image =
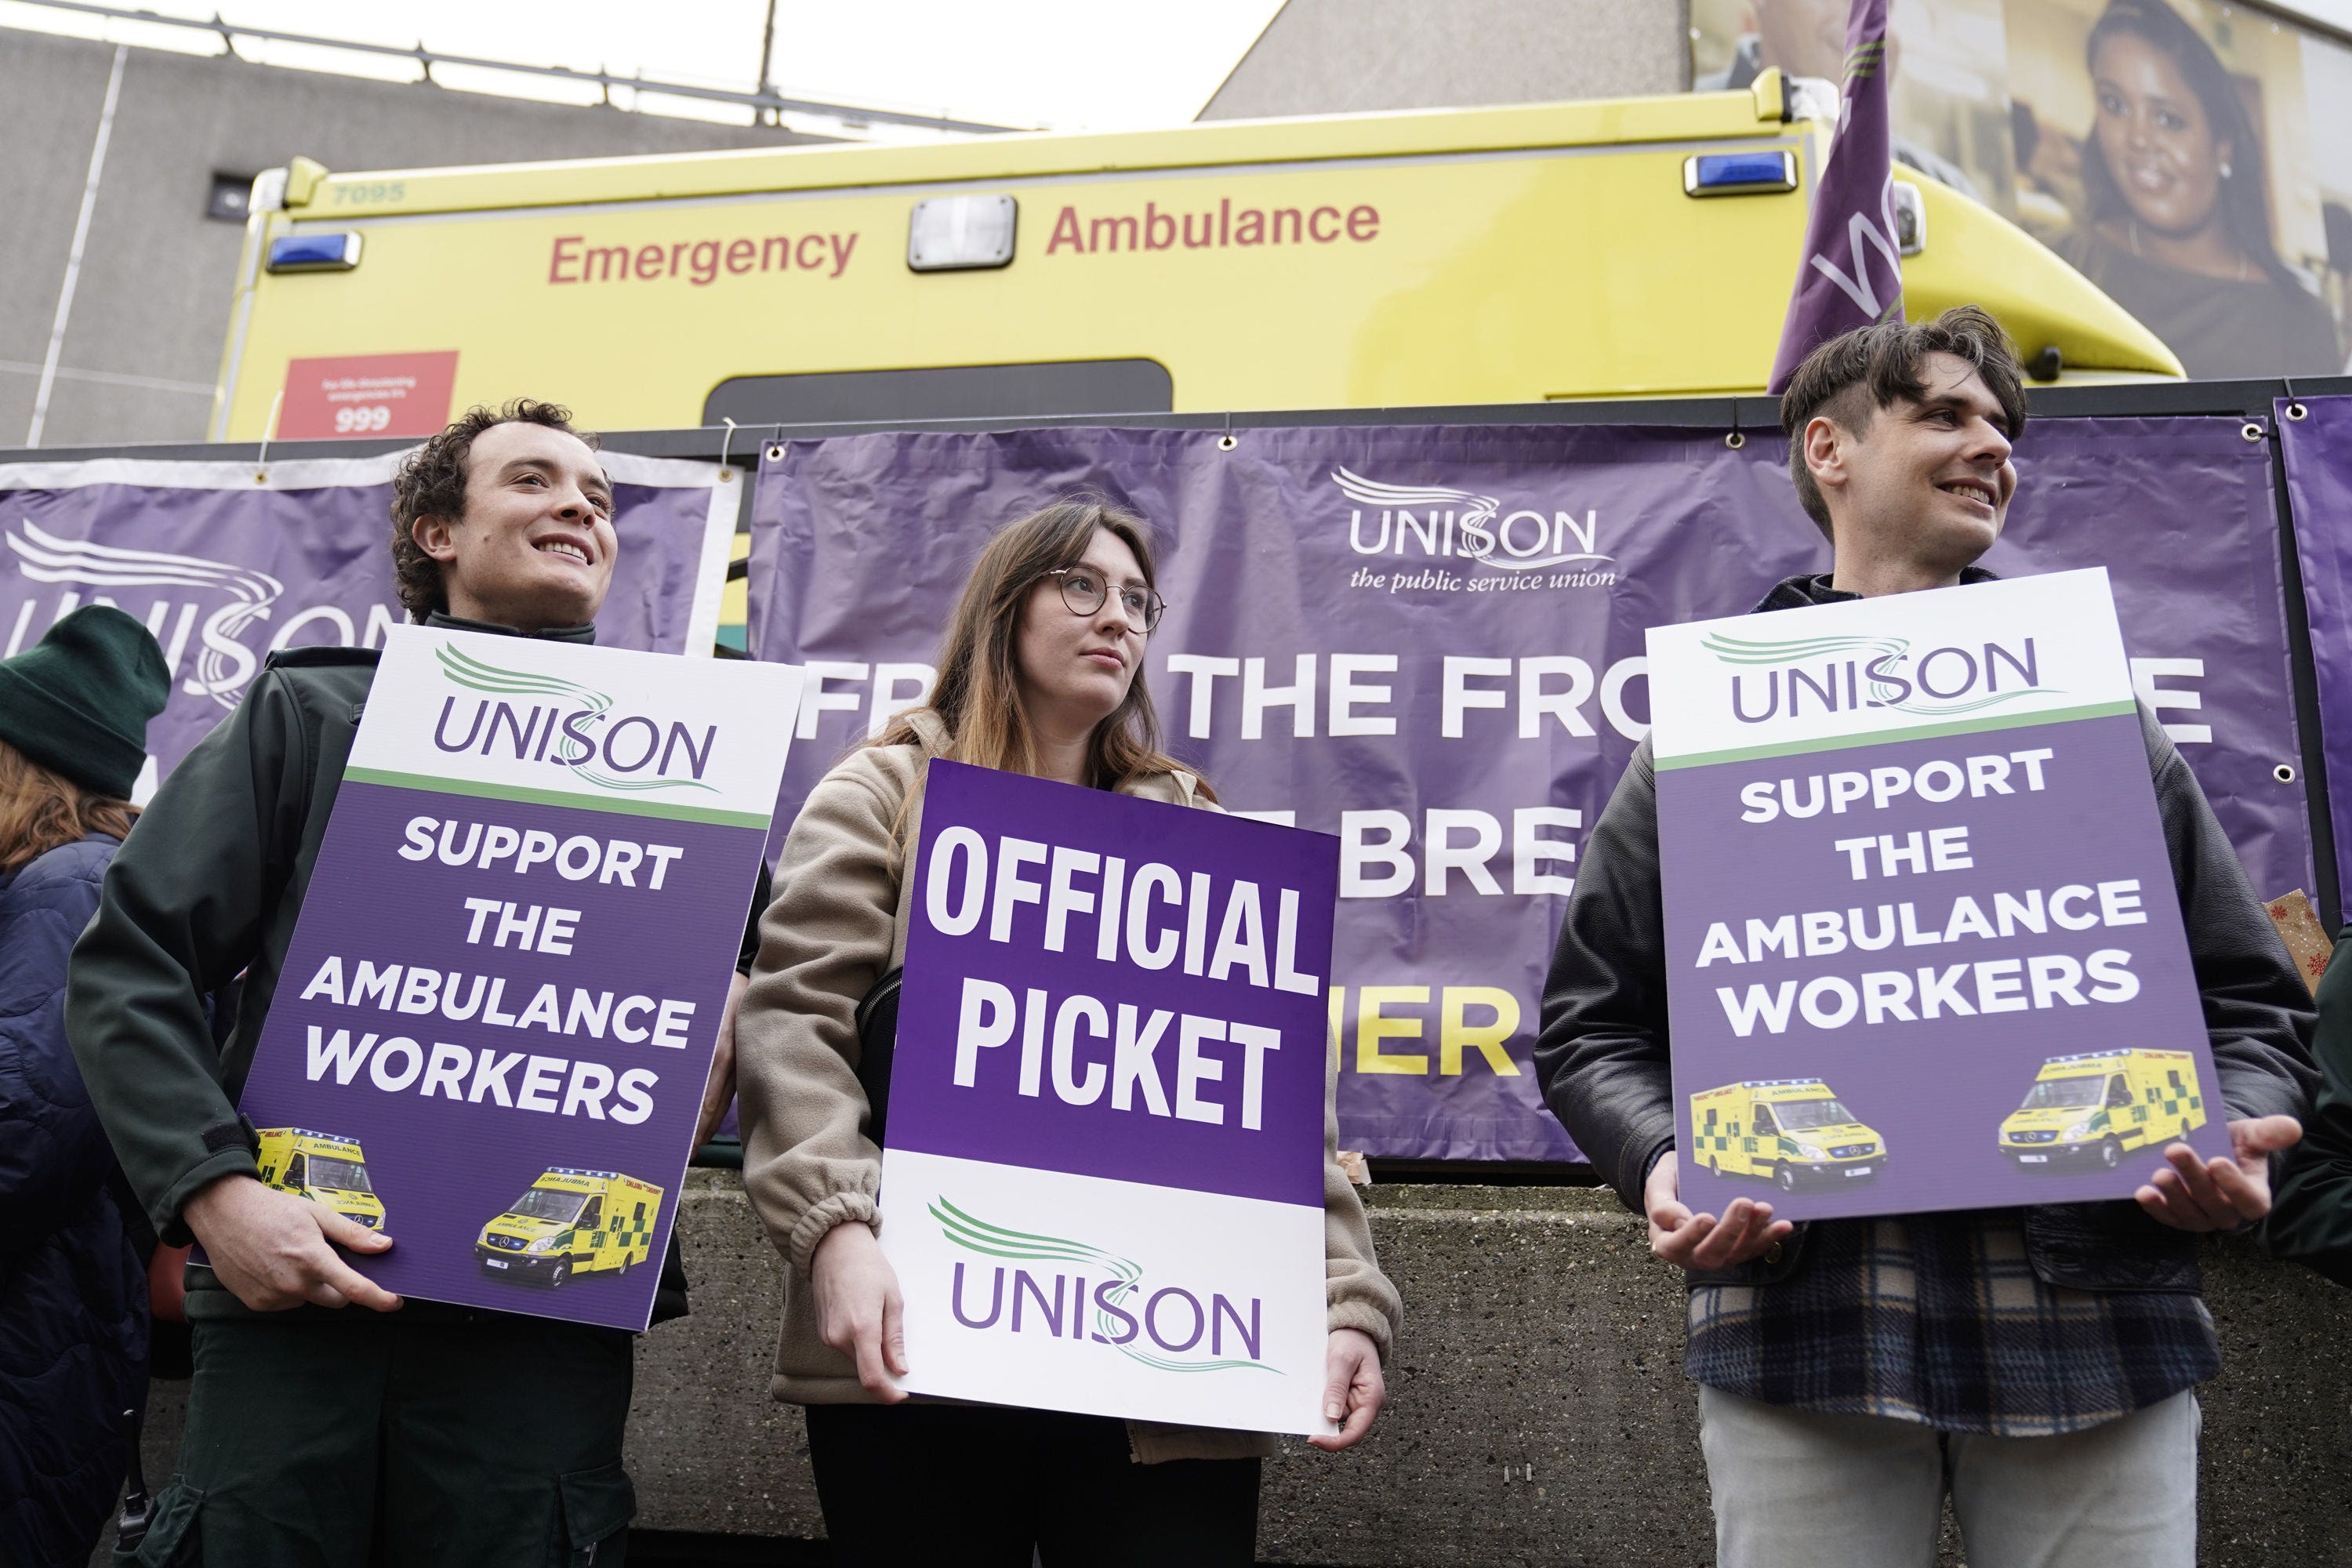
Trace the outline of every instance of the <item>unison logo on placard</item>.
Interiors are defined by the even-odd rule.
[[[1960,717],[2057,689],[2042,682],[2035,639],[2029,636],[2013,644],[1990,640],[1969,646],[1940,646],[1913,658],[1908,639],[1887,637],[1832,637],[1775,640],[1742,638],[1719,632],[1708,635],[1702,646],[1721,662],[1737,667],[1729,683],[1733,714],[1742,724],[1877,708],[1931,717]]]
[[[1338,467],[1328,477],[1355,505],[1350,517],[1349,543],[1356,554],[1429,561],[1458,560],[1505,572],[1524,573],[1566,567],[1588,568],[1614,559],[1599,550],[1598,510],[1587,508],[1581,516],[1566,510],[1540,510],[1524,507],[1506,511],[1501,499],[1445,486],[1400,486],[1376,481]],[[1558,572],[1550,586],[1608,586],[1616,581],[1612,571]]]
[[[1282,1373],[1262,1357],[1262,1301],[1253,1295],[1244,1305],[1220,1292],[1195,1292],[1172,1283],[1146,1291],[1139,1265],[1085,1242],[1013,1230],[982,1222],[940,1196],[929,1208],[950,1244],[982,1256],[1005,1260],[991,1267],[953,1265],[950,1307],[958,1322],[968,1329],[1034,1335],[1106,1345],[1144,1366],[1167,1373],[1210,1373],[1248,1370]],[[1226,1356],[1227,1337],[1245,1356]]]
[[[507,757],[565,769],[569,776],[607,792],[632,794],[679,789],[716,793],[716,786],[701,780],[716,744],[716,724],[705,726],[698,736],[685,723],[638,714],[614,715],[614,698],[566,679],[493,666],[446,642],[435,649],[444,677],[474,696],[446,695],[433,731],[433,744],[444,752]]]

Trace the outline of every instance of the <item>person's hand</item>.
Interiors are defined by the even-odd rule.
[[[1657,1160],[1644,1185],[1644,1204],[1654,1254],[1687,1270],[1715,1269],[1751,1261],[1793,1231],[1790,1221],[1773,1221],[1771,1205],[1744,1197],[1734,1199],[1719,1221],[1712,1214],[1696,1214],[1678,1199],[1678,1153],[1670,1150]]]
[[[247,1174],[222,1176],[201,1188],[184,1205],[183,1218],[204,1247],[206,1261],[222,1283],[248,1309],[279,1312],[309,1302],[337,1309],[353,1303],[383,1312],[400,1309],[402,1299],[361,1275],[335,1253],[332,1243],[362,1254],[381,1254],[393,1245],[392,1237],[361,1226],[323,1205],[272,1188]]]
[[[740,1004],[749,982],[740,971],[731,976],[709,1072],[698,1116],[691,1147],[698,1151],[715,1132],[735,1091],[735,1028]]]
[[[1385,1402],[1384,1382],[1376,1342],[1360,1330],[1345,1328],[1330,1331],[1327,1344],[1327,1383],[1322,1411],[1327,1419],[1345,1422],[1338,1433],[1309,1435],[1310,1445],[1332,1453],[1354,1446],[1364,1437]]]
[[[835,1226],[819,1243],[811,1259],[811,1277],[814,1288],[820,1337],[825,1344],[854,1360],[862,1387],[886,1404],[895,1404],[908,1397],[893,1380],[908,1371],[903,1335],[903,1304],[895,1272],[868,1226],[853,1221]]]
[[[2228,1230],[2267,1215],[2272,1204],[2268,1156],[2294,1146],[2302,1137],[2301,1124],[2293,1117],[2274,1115],[2229,1121],[2231,1154],[2209,1161],[2200,1158],[2186,1142],[2175,1142],[2164,1150],[2166,1163],[2134,1195],[2143,1210],[2163,1224],[2191,1232]]]

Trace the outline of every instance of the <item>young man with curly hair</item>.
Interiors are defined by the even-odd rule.
[[[68,1002],[68,1032],[92,1098],[131,1184],[165,1240],[204,1248],[186,1282],[195,1367],[179,1469],[159,1498],[141,1562],[265,1567],[324,1562],[430,1566],[621,1562],[635,1498],[620,1460],[635,1342],[622,1331],[397,1299],[350,1266],[339,1251],[378,1255],[397,1243],[317,1204],[261,1184],[253,1127],[236,1109],[309,885],[379,656],[368,648],[310,647],[274,653],[240,705],[168,778],[108,874],[98,915],[75,949]],[[563,642],[590,643],[618,552],[612,481],[562,407],[524,400],[470,412],[414,454],[395,479],[391,546],[401,599],[425,625]],[[235,1031],[215,1048],[205,998],[244,975]],[[683,1314],[685,1283],[672,1239],[654,1320]],[[366,889],[320,888],[322,898],[366,898]]]
[[[2231,1137],[2232,1153],[2206,1162],[2178,1142],[2151,1161],[2134,1201],[1974,1209],[1792,1225],[1745,1196],[1707,1214],[1680,1179],[1665,996],[1654,771],[1644,742],[1587,843],[1547,984],[1535,1065],[1548,1103],[1629,1206],[1647,1216],[1653,1253],[1687,1271],[1687,1373],[1699,1386],[1701,1433],[1724,1568],[1862,1568],[1932,1563],[1947,1495],[1979,1568],[2189,1568],[2196,1557],[2197,1385],[2219,1371],[2220,1346],[2200,1288],[2194,1232],[2233,1229],[2270,1208],[2269,1156],[2295,1142],[2312,1083],[2309,996],[2187,765],[2145,707],[2142,734]],[[1799,500],[1832,545],[1832,571],[1780,583],[1758,613],[1976,583],[2021,480],[2010,456],[2027,413],[2015,352],[1990,315],[1964,306],[1928,321],[1881,323],[1834,338],[1805,359],[1781,402]]]

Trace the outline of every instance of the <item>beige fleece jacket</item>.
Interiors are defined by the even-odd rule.
[[[855,1222],[878,1228],[879,1151],[861,1131],[868,1105],[854,1070],[859,1049],[854,1012],[873,984],[903,960],[908,924],[899,896],[901,846],[919,840],[920,800],[898,820],[927,755],[943,749],[947,737],[932,714],[917,716],[924,744],[859,749],[832,771],[813,791],[788,835],[761,930],[761,951],[737,1018],[737,1075],[746,1192],[786,1264],[785,1307],[771,1392],[777,1399],[802,1404],[867,1402],[850,1360],[821,1341],[808,1265],[818,1242],[835,1225]],[[1332,1156],[1338,1124],[1327,1088],[1325,1202],[1328,1325],[1368,1333],[1386,1362],[1402,1318],[1399,1295],[1379,1269],[1361,1204]],[[1131,1447],[1139,1462],[1271,1454],[1273,1439],[1262,1434],[1129,1422]],[[1170,773],[1133,781],[1126,794],[1202,806],[1190,774]]]

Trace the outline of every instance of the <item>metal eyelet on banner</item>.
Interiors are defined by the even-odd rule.
[[[2273,778],[2281,784],[2293,784],[2297,778],[2297,771],[2292,764],[2282,763],[2273,768]]]
[[[737,422],[730,417],[721,416],[727,432],[723,437],[719,461],[721,472],[720,477],[722,482],[731,480],[732,476],[727,466],[731,441],[738,429]]]
[[[2290,402],[2283,411],[2284,416],[2288,421],[2301,422],[2307,416],[2307,407],[2302,402]]]
[[[2263,440],[2266,433],[2261,421],[2249,420],[2242,427],[2242,437],[2250,443]]]
[[[1220,450],[1228,452],[1235,449],[1238,444],[1232,431],[1231,416],[1229,411],[1224,417],[1223,432],[1218,445]]]
[[[767,460],[771,462],[777,462],[782,460],[784,456],[784,447],[780,444],[772,444],[767,447],[765,454]]]
[[[1731,450],[1741,450],[1746,443],[1746,437],[1740,427],[1738,402],[1735,398],[1732,403],[1732,430],[1725,437],[1725,445]]]

